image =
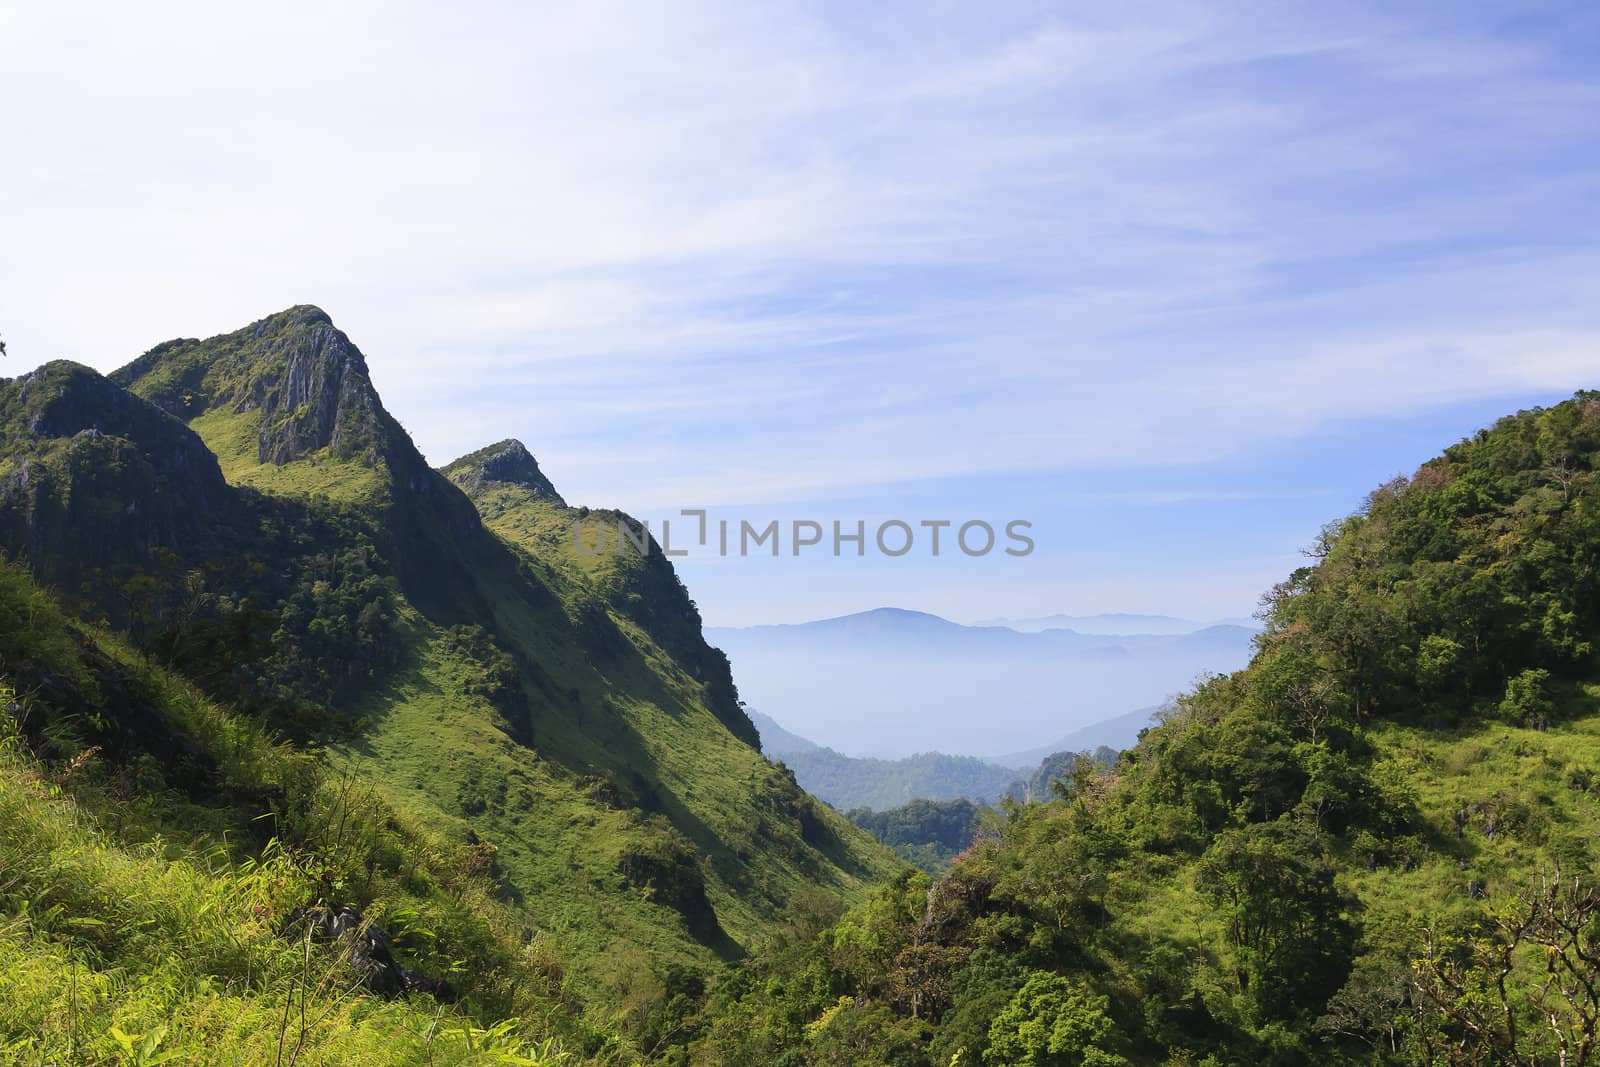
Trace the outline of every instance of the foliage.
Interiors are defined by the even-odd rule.
[[[1129,1061],[1104,1047],[1111,1035],[1112,1023],[1106,1012],[1107,998],[1091,993],[1083,983],[1047,972],[1035,972],[994,1020],[989,1034],[989,1047],[984,1054],[984,1063],[1009,1067],[1121,1067]]]
[[[1490,912],[1487,923],[1459,944],[1442,944],[1430,936],[1423,959],[1417,965],[1419,1040],[1431,1058],[1440,1057],[1451,1063],[1522,1061],[1530,1048],[1553,1054],[1561,1064],[1581,1065],[1592,1061],[1600,1044],[1600,892],[1591,882],[1558,872],[1513,901]],[[1541,977],[1520,997],[1510,991],[1528,965]]]
[[[1247,670],[1201,682],[1115,764],[1076,758],[1049,764],[938,877],[905,869],[756,750],[724,657],[704,645],[695,608],[660,553],[582,557],[569,546],[574,510],[507,444],[433,473],[371,391],[363,358],[317,309],[297,308],[220,339],[162,345],[110,380],[66,363],[0,385],[0,539],[67,602],[65,613],[16,567],[0,574],[0,1039],[10,1060],[317,1062],[602,1061],[719,1064],[1582,1062],[1592,1058],[1595,912],[1587,880],[1600,832],[1600,486],[1600,394],[1512,416],[1372,494],[1361,512],[1324,530],[1306,565],[1267,595],[1257,653]],[[376,998],[361,986],[352,946],[283,936],[281,917],[311,904],[352,906],[386,925],[408,964],[460,987],[458,1005]],[[952,841],[958,819],[930,811],[883,818],[883,831]]]

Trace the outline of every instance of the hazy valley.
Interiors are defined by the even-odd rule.
[[[1058,627],[1025,632],[1002,626],[966,626],[924,613],[886,608],[866,613],[799,624],[707,629],[707,639],[725,651],[736,665],[743,699],[790,730],[835,750],[853,755],[895,758],[932,750],[1005,762],[1008,756],[1047,745],[1055,738],[1140,709],[1162,705],[1206,674],[1233,671],[1248,661],[1255,629],[1230,624],[1196,627],[1177,633],[1086,633]]]

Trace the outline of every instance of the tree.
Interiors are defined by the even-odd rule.
[[[1043,971],[1034,972],[992,1023],[989,1034],[990,1047],[984,1052],[983,1061],[992,1067],[1121,1067],[1129,1062],[1123,1057],[1106,1049],[1112,1033],[1112,1021],[1106,1013],[1108,998],[1093,993],[1083,982]]]
[[[1465,649],[1457,642],[1440,634],[1430,634],[1423,639],[1417,653],[1416,673],[1418,681],[1426,693],[1435,696],[1448,691],[1461,679]]]
[[[1530,668],[1519,673],[1508,681],[1505,695],[1499,706],[1499,713],[1510,722],[1520,725],[1538,725],[1547,719],[1554,711],[1554,705],[1545,694],[1550,672],[1542,668]]]
[[[1315,1024],[1318,1030],[1328,1034],[1357,1039],[1367,1045],[1373,1052],[1398,1057],[1401,1047],[1401,1042],[1413,1014],[1411,970],[1404,960],[1382,956],[1366,956],[1357,962],[1346,985],[1329,1000],[1327,1013]]]
[[[1455,947],[1430,933],[1423,958],[1413,967],[1422,1033],[1431,1061],[1455,1064],[1505,1063],[1512,1064],[1558,1063],[1564,1067],[1581,1067],[1596,1062],[1600,1037],[1600,890],[1556,871],[1536,889],[1490,915],[1485,932]]]
[[[1268,1015],[1287,1019],[1304,1010],[1322,1011],[1329,997],[1345,983],[1353,961],[1357,929],[1348,917],[1360,904],[1337,887],[1332,867],[1309,839],[1283,823],[1253,825],[1220,833],[1200,863],[1197,880],[1201,892],[1223,912],[1229,942],[1239,951],[1240,983]]]

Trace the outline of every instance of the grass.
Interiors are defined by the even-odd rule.
[[[876,843],[837,815],[817,813],[837,825],[842,863],[831,862],[804,842],[788,816],[796,805],[816,805],[774,766],[721,728],[699,702],[692,680],[674,675],[671,661],[624,619],[623,630],[639,656],[627,677],[598,678],[573,648],[542,648],[540,661],[558,693],[577,688],[578,700],[536,720],[533,750],[511,738],[494,706],[466,692],[461,677],[473,670],[438,633],[421,624],[407,666],[371,697],[370,719],[359,738],[332,747],[336,760],[383,784],[388,796],[452,837],[471,833],[494,846],[497,875],[516,907],[572,964],[573,982],[597,1002],[619,1006],[634,975],[608,965],[622,946],[632,946],[653,969],[674,963],[710,970],[755,940],[794,895],[808,886],[856,900],[896,864]],[[716,919],[731,941],[697,935],[683,917],[620,872],[624,854],[662,848],[701,868]],[[549,641],[553,630],[533,618],[522,621]]]
[[[633,975],[608,963],[625,944],[641,951],[648,967],[686,966],[704,971],[738,955],[803,891],[820,890],[855,900],[898,867],[894,858],[861,830],[804,796],[792,780],[716,722],[703,687],[621,610],[599,611],[613,647],[600,656],[580,629],[599,607],[616,600],[643,562],[633,555],[583,556],[570,545],[572,511],[513,492],[476,500],[489,525],[557,597],[549,602],[530,597],[520,581],[499,579],[487,562],[473,577],[475,590],[449,589],[521,664],[523,702],[512,718],[466,684],[482,666],[447,640],[444,629],[408,607],[406,647],[400,663],[352,709],[362,725],[358,736],[328,745],[335,763],[358,773],[439,834],[492,845],[495,876],[514,909],[570,962],[573,987],[600,1004],[620,1005]],[[227,481],[280,495],[373,500],[382,495],[381,471],[315,454],[280,467],[256,462],[260,414],[213,407],[189,421],[221,463]],[[624,855],[663,852],[699,869],[721,934],[701,929],[621,873]],[[801,811],[827,829],[828,854],[804,841],[796,817]]]
[[[277,936],[272,928],[285,897],[293,900],[299,871],[284,852],[259,863],[233,864],[223,854],[184,852],[168,841],[122,848],[13,752],[0,758],[0,869],[5,872],[7,918],[0,923],[0,1042],[9,1063],[157,1063],[168,1059],[212,1064],[476,1062],[469,1038],[480,1026],[424,996],[411,1001],[382,1001],[363,994],[337,953]]]
[[[1600,803],[1595,802],[1600,768],[1600,687],[1590,687],[1588,714],[1541,731],[1493,723],[1463,732],[1436,732],[1392,725],[1374,730],[1374,740],[1415,791],[1418,805],[1436,836],[1437,853],[1414,867],[1366,872],[1352,862],[1354,888],[1375,910],[1401,916],[1436,916],[1467,907],[1466,883],[1480,881],[1488,898],[1511,896],[1529,888],[1530,871],[1560,869],[1583,873],[1594,869],[1593,842],[1600,840]]]
[[[470,1016],[421,996],[408,1001],[387,1001],[365,995],[338,951],[279,936],[276,927],[289,907],[313,896],[303,856],[270,847],[260,859],[239,861],[221,844],[202,851],[197,843],[159,834],[133,845],[106,830],[53,774],[30,761],[11,738],[0,752],[0,966],[0,1047],[9,1063],[154,1063],[158,1056],[209,1064],[482,1062],[468,1043],[479,1027]],[[544,1044],[514,1026],[496,1039],[505,1051]],[[555,1054],[535,1062],[562,1062]]]
[[[216,456],[227,481],[233,485],[248,486],[269,494],[294,497],[320,496],[347,504],[379,500],[388,485],[382,468],[339,460],[325,447],[281,466],[259,461],[259,437],[263,415],[255,410],[236,412],[219,405],[189,420],[189,425]]]
[[[575,1050],[607,1043],[575,1021],[578,1005],[562,986],[562,961],[501,903],[468,848],[429,829],[356,776],[334,774],[137,657],[113,638],[70,624],[19,570],[0,569],[0,753],[0,1058],[9,1063],[152,1064],[166,1062],[221,1064],[588,1063]],[[348,902],[389,928],[410,967],[450,979],[466,991],[461,1004],[442,1004],[425,995],[393,1001],[367,995],[343,948],[284,933],[284,919],[296,906]],[[197,798],[166,778],[154,757],[113,764],[91,740],[119,707],[98,704],[108,673],[135,671],[139,687],[172,723],[214,758],[224,790]],[[70,714],[16,685],[19,672],[34,678],[42,670],[70,685],[85,706]],[[56,755],[42,759],[21,728],[42,721]],[[269,783],[280,791],[267,813],[247,800]]]

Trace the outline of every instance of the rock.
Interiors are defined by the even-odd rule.
[[[279,931],[284,936],[301,936],[308,927],[314,940],[326,942],[350,942],[348,961],[361,977],[364,985],[373,993],[388,999],[413,993],[426,993],[442,1001],[454,1001],[459,994],[450,983],[401,966],[394,957],[392,940],[382,928],[366,921],[358,910],[348,905],[325,908],[300,908],[291,913]]]

